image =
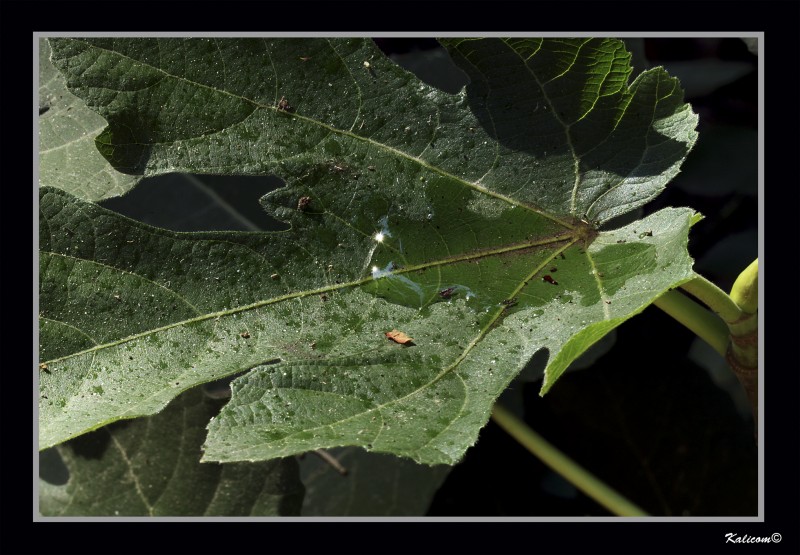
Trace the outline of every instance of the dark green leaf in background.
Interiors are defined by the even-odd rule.
[[[438,92],[387,61],[370,41],[338,39],[53,39],[53,63],[64,73],[69,88],[110,123],[97,141],[101,151],[121,172],[150,175],[174,171],[227,174],[278,174],[288,185],[262,199],[267,212],[292,226],[278,233],[173,233],[139,224],[50,188],[41,189],[41,351],[51,371],[41,374],[40,445],[45,448],[118,419],[153,414],[186,388],[253,368],[233,383],[233,399],[210,424],[204,459],[220,461],[263,460],[325,447],[356,445],[430,464],[453,464],[473,444],[497,397],[537,350],[549,351],[543,391],[589,346],[693,273],[686,247],[688,230],[698,217],[689,209],[666,209],[618,230],[597,233],[595,226],[648,202],[674,176],[695,139],[696,117],[684,102],[677,81],[658,68],[644,72],[628,87],[628,57],[619,41],[608,39],[449,39],[442,42],[472,81],[458,96]],[[414,338],[413,347],[390,342],[384,334],[396,328]]]
[[[68,481],[39,479],[39,511],[45,516],[299,516],[304,489],[300,481],[297,463],[293,458],[255,463],[203,464],[199,462],[206,423],[219,409],[221,403],[205,397],[198,388],[177,398],[160,414],[130,422],[119,422],[55,447],[68,470]],[[48,451],[42,463],[45,477],[58,471],[52,459],[54,454]]]
[[[303,500],[302,516],[424,516],[433,497],[450,471],[451,466],[441,465],[433,467],[418,464],[407,459],[376,453],[368,453],[358,447],[336,448],[330,452],[348,472],[343,476],[322,459],[311,454],[306,455],[300,464],[301,477],[306,488],[306,494]]]

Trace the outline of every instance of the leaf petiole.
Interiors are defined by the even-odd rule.
[[[750,400],[754,419],[757,419],[758,394],[758,261],[756,258],[738,277],[729,295],[705,278],[696,274],[694,278],[680,287],[707,305],[711,310],[705,309],[687,296],[673,290],[669,291],[654,301],[654,304],[695,333],[715,349],[726,361],[736,375]]]
[[[728,294],[704,277],[696,273],[693,279],[681,285],[681,288],[701,301],[720,317],[728,325],[737,321],[742,315],[742,310]]]
[[[675,290],[669,290],[652,303],[682,324],[710,345],[719,354],[724,357],[727,350],[729,330],[723,321],[710,311],[691,299],[687,296]]]
[[[621,495],[564,454],[501,405],[495,404],[491,418],[505,431],[544,463],[602,506],[618,516],[650,516],[645,511]]]

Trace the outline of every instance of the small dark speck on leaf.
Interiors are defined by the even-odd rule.
[[[370,171],[376,171],[376,170],[375,166],[370,165],[367,169]]]
[[[289,103],[283,95],[277,104],[278,109],[286,112],[290,113],[294,112],[294,109]]]
[[[278,280],[280,276],[276,273],[274,273],[270,275],[270,278],[273,280]]]
[[[551,267],[549,271],[551,272],[555,272],[557,271],[557,267]]]
[[[448,299],[452,297],[456,293],[455,287],[449,287],[440,291],[439,290],[439,295],[444,299]]]
[[[251,337],[249,333],[249,332],[246,332],[246,331],[239,334],[242,338],[247,339]]]
[[[323,294],[325,293],[321,294],[320,295],[320,299],[324,302],[328,300],[328,298],[327,294]]]
[[[544,277],[543,275],[543,280],[553,285],[558,285],[558,282],[553,278],[549,275],[545,275]]]

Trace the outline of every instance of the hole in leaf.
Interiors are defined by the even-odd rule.
[[[104,207],[148,225],[181,232],[200,231],[272,231],[287,230],[289,226],[266,213],[258,201],[262,196],[283,186],[283,180],[273,176],[228,176],[181,174],[176,173],[144,179],[126,195],[105,200],[100,203]]]
[[[60,454],[56,448],[49,448],[39,453],[39,477],[47,483],[58,486],[64,485],[68,482],[70,475],[69,469],[65,464]]]

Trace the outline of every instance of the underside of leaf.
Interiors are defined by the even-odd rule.
[[[628,87],[629,56],[614,39],[449,39],[442,42],[472,80],[465,92],[452,96],[433,90],[387,61],[370,41],[338,39],[54,39],[53,62],[65,75],[69,88],[110,123],[97,141],[101,151],[119,171],[148,175],[172,171],[280,175],[287,185],[261,200],[267,212],[291,225],[289,231],[270,233],[172,233],[131,221],[53,188],[42,188],[40,230],[42,359],[50,371],[41,375],[40,447],[50,446],[116,420],[156,413],[182,390],[251,369],[233,383],[233,399],[209,425],[205,461],[265,460],[323,447],[350,445],[405,456],[426,464],[455,463],[476,439],[494,401],[537,350],[549,351],[543,391],[588,347],[670,288],[692,277],[686,241],[695,216],[689,209],[667,209],[617,231],[597,233],[597,225],[653,199],[675,173],[694,141],[696,120],[675,81],[659,68],[643,73]],[[386,340],[397,331],[412,341]]]

